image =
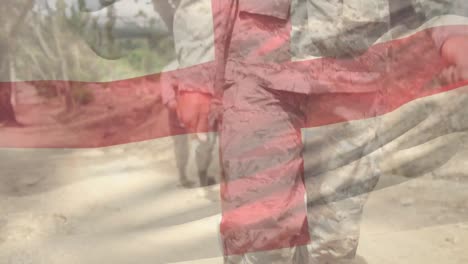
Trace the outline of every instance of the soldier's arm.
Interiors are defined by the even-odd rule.
[[[180,71],[187,83],[180,78],[181,82],[179,87],[180,91],[178,103],[178,114],[180,119],[184,122],[191,132],[202,132],[207,131],[208,125],[208,115],[211,100],[213,95],[218,96],[222,94],[224,79],[225,67],[228,54],[228,49],[235,19],[237,19],[237,12],[242,11],[257,14],[276,17],[282,19],[288,19],[291,0],[269,1],[255,1],[247,0],[231,1],[220,0],[216,1],[212,1],[213,27],[213,41],[208,45],[213,45],[215,58],[213,62],[209,62],[198,66],[189,68],[183,71]],[[184,55],[178,54],[179,58]],[[174,27],[174,31],[179,30]]]
[[[468,80],[468,26],[447,26],[443,27],[436,28],[432,30],[432,35],[434,42],[440,53],[442,58],[448,63],[453,66],[454,72],[456,76],[454,78],[458,80],[453,80],[451,81],[464,80]]]
[[[214,95],[221,94],[223,85],[224,71],[228,54],[230,39],[235,21],[239,12],[245,12],[265,16],[269,16],[284,20],[289,20],[291,4],[291,0],[262,1],[240,0],[234,1],[216,0],[208,2],[212,3],[211,9],[213,25],[212,41],[204,42],[205,46],[200,45],[199,49],[206,50],[214,50],[214,61],[206,63],[185,70],[183,74],[187,76],[187,79],[196,81],[194,85],[189,85],[186,88],[182,87],[182,91],[195,92],[199,92]],[[184,59],[184,54],[178,54],[179,58]],[[204,84],[199,87],[196,84]],[[206,45],[212,45],[208,48]],[[174,30],[178,30],[176,27]],[[212,87],[206,87],[207,85]]]
[[[179,5],[176,14],[174,22],[174,39],[176,48],[176,52],[181,68],[177,71],[178,85],[179,92],[177,96],[177,113],[179,118],[191,133],[208,131],[208,116],[213,96],[219,94],[215,92],[216,80],[218,78],[218,87],[222,86],[221,77],[223,66],[222,56],[220,56],[223,52],[226,33],[226,24],[228,20],[228,11],[227,7],[233,1],[217,0],[213,1],[209,0],[182,0]],[[201,9],[207,9],[211,7],[210,11],[201,12]],[[213,27],[208,30],[207,25]]]
[[[448,16],[441,20],[448,22],[448,25],[435,27],[430,31],[435,45],[443,58],[449,63],[455,66],[462,67],[468,67],[468,53],[466,52],[468,45],[468,26],[466,23],[468,5],[466,0],[444,0],[437,4],[432,5],[432,0],[425,2],[420,3],[426,3],[425,6],[429,13],[433,13],[441,15],[458,15],[456,16]],[[437,7],[437,10],[433,10]]]
[[[459,26],[452,29],[449,27],[445,27],[438,30],[434,30],[434,34],[433,34],[436,45],[439,49],[442,56],[445,59],[450,63],[459,66],[468,67],[468,28]]]

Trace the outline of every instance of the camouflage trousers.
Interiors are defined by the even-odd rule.
[[[174,145],[174,149],[176,161],[176,165],[178,169],[180,183],[183,185],[189,184],[188,180],[187,169],[190,153],[190,142],[191,144],[190,136],[184,127],[182,127],[175,111],[169,111],[168,114],[170,126],[171,134],[177,136],[172,136]],[[208,184],[208,180],[207,172],[213,158],[212,152],[216,142],[216,135],[210,132],[206,142],[199,142],[195,150],[195,158],[197,166],[197,176],[199,177],[200,185],[205,186]]]
[[[284,166],[286,170],[279,170],[280,177],[300,181],[304,175],[303,160],[304,147],[301,138],[301,128],[305,125],[306,115],[304,110],[308,100],[307,95],[270,89],[261,86],[256,79],[247,77],[229,86],[225,91],[223,99],[223,115],[220,133],[221,161],[224,172],[224,180],[227,186],[233,181],[261,173],[272,168]],[[237,254],[225,254],[225,262],[230,264],[239,263],[308,263],[321,264],[352,263],[358,245],[361,216],[368,194],[375,186],[378,179],[375,178],[361,186],[354,186],[346,190],[335,190],[332,196],[328,195],[314,201],[307,201],[307,220],[310,242],[301,246],[283,247],[278,249]],[[265,188],[273,190],[251,190],[252,193],[245,192],[236,196],[236,189],[229,195],[229,187],[225,190],[229,199],[228,206],[223,205],[223,209],[230,206],[241,206],[250,202],[248,197],[259,199],[272,194],[278,188],[273,188],[267,178]],[[307,184],[306,192],[320,192],[321,186],[328,179],[318,181],[306,171],[305,178]],[[275,226],[268,226],[274,233],[276,228],[285,228],[278,222]],[[294,191],[293,185],[286,186],[290,182],[286,180],[281,183]],[[247,238],[262,241],[262,235],[256,238]],[[230,242],[224,237],[223,246]],[[315,149],[309,149],[312,153]]]

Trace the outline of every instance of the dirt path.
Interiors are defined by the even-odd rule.
[[[0,264],[27,264],[176,263],[222,263],[218,235],[218,224],[220,220],[219,187],[188,189],[178,187],[171,140],[167,137],[156,140],[114,147],[94,149],[0,149]],[[362,237],[358,253],[370,264],[440,264],[468,264],[468,179],[455,177],[445,178],[429,174],[407,182],[392,175],[381,179],[381,183],[402,183],[372,193],[362,221]],[[50,117],[58,112],[53,103],[43,103],[34,93],[23,93],[20,98],[26,102],[44,107],[43,112],[50,115],[40,115],[29,108],[19,108],[20,120],[29,125],[25,128],[10,128],[1,130],[1,143],[17,140],[44,140],[43,135],[36,139],[29,137],[28,133],[48,132],[46,141],[59,144],[76,142],[92,133],[107,133],[119,127],[113,121],[104,126],[92,126],[113,115],[96,116],[90,121],[84,113],[101,112],[96,110],[109,105],[90,105],[71,123],[65,125]],[[133,128],[134,136],[145,131],[158,119],[154,117]],[[123,100],[118,105],[128,109],[132,107],[130,98],[127,105]],[[211,173],[218,176],[219,167],[213,166]],[[117,140],[119,135],[109,135],[110,140]]]
[[[196,260],[188,263],[221,263],[217,225],[220,219],[217,186],[210,189],[182,189],[177,186],[170,139],[163,139],[158,141],[133,144],[124,149],[119,147],[95,150],[45,150],[32,152],[25,150],[2,150],[0,202],[0,263],[48,263],[166,263]],[[467,263],[468,229],[467,182],[424,177],[374,192],[368,202],[362,224],[363,228],[359,254],[372,264],[391,263],[439,263],[460,264]]]

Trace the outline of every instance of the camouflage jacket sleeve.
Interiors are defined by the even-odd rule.
[[[174,15],[174,28],[173,26],[174,35],[175,49],[180,67],[177,75],[179,86],[179,91],[189,91],[213,94],[214,70],[213,71],[215,56],[214,45],[213,14],[211,0],[181,0]]]

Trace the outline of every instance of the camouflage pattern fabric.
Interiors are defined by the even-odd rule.
[[[274,164],[289,163],[281,173],[284,177],[282,184],[286,184],[292,191],[296,188],[295,184],[303,177],[302,165],[303,161],[299,127],[304,121],[301,96],[313,93],[314,86],[300,88],[284,85],[280,82],[272,82],[278,72],[271,71],[276,65],[293,60],[314,57],[352,58],[359,55],[377,42],[385,40],[385,34],[395,26],[391,22],[390,7],[387,1],[344,0],[340,1],[295,0],[291,2],[287,0],[269,2],[253,5],[245,1],[233,1],[222,9],[225,13],[215,13],[214,27],[222,26],[220,39],[224,42],[225,65],[217,65],[223,68],[223,122],[220,130],[222,161],[226,182],[233,181],[273,168]],[[226,256],[225,263],[349,263],[353,260],[358,245],[360,219],[368,193],[372,191],[378,180],[378,173],[370,173],[360,184],[342,190],[328,189],[327,181],[336,179],[314,179],[312,175],[305,175],[308,187],[307,193],[320,197],[313,201],[309,201],[307,217],[311,243],[307,246]],[[258,190],[230,196],[228,187],[224,207],[240,207],[250,202],[253,197],[260,198],[272,193],[267,189],[275,189],[275,183],[268,183],[265,190]],[[244,235],[240,234],[224,237],[224,243],[239,243],[255,235],[246,230]],[[258,147],[273,142],[282,142],[276,151],[255,151]],[[194,54],[203,54],[210,46],[198,47],[198,51],[193,51],[194,46],[187,45]],[[179,23],[180,32],[191,32],[187,24]],[[412,10],[421,11],[419,3],[413,3]],[[401,2],[404,7],[392,6],[393,10],[403,10],[407,3]],[[385,50],[381,56],[386,63],[388,54]],[[309,74],[292,69],[298,76]],[[277,223],[269,228],[280,228],[281,224]],[[427,11],[423,16],[431,16],[433,11]],[[368,166],[369,170],[379,170],[372,166]],[[179,48],[179,53],[183,54],[186,50]],[[206,88],[200,88],[200,92],[207,92]],[[187,8],[194,1],[188,1]],[[384,75],[388,69],[382,68]],[[261,234],[256,239],[263,239]],[[256,153],[253,157],[248,153]],[[283,7],[290,5],[291,9]],[[212,40],[211,36],[204,38]]]

